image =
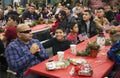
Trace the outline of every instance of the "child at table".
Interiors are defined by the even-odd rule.
[[[55,30],[55,29],[58,25],[59,27],[60,22],[59,15],[57,13],[55,16],[55,20],[56,20],[54,24],[53,26],[52,24],[52,31],[54,34]]]
[[[51,39],[44,43],[43,44],[44,48],[47,48],[52,47],[53,51],[53,55],[56,55],[57,53],[57,51],[63,51],[69,48],[70,48],[70,43],[66,38],[65,40],[65,36],[66,32],[65,34],[65,29],[61,27],[58,26],[55,31],[55,37]]]
[[[79,31],[77,22],[71,22],[69,25],[69,32],[67,36],[67,38],[70,42],[72,44],[77,44],[78,42],[77,38],[78,36],[78,31]]]
[[[115,76],[118,75],[118,74],[115,74],[117,72],[118,73],[117,71],[120,71],[120,32],[119,32],[113,35],[111,39],[112,40],[112,45],[110,49],[107,54],[108,55],[109,59],[113,60],[115,64],[114,65],[111,75],[110,75],[110,78],[113,78],[112,76]],[[119,77],[120,77],[120,73],[119,73]],[[111,76],[112,75],[112,76]]]

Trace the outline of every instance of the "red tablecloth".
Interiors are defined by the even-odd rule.
[[[98,54],[97,58],[93,58],[89,56],[84,57],[78,56],[76,56],[70,53],[70,49],[66,50],[65,53],[65,59],[69,58],[67,57],[78,58],[82,58],[86,59],[91,66],[92,66],[93,70],[93,72],[94,72],[92,77],[75,76],[71,76],[69,73],[73,65],[68,66],[67,68],[53,71],[47,71],[45,65],[45,63],[49,61],[50,60],[57,60],[57,55],[50,58],[49,59],[42,62],[37,65],[34,66],[29,69],[26,73],[26,74],[29,73],[35,73],[37,74],[46,76],[52,78],[103,78],[107,73],[108,75],[108,73],[111,69],[114,63],[110,60],[107,58],[107,54],[106,54],[110,47],[111,46],[105,46],[105,48],[101,50],[100,51]],[[87,41],[85,41],[77,45],[77,49],[80,50],[84,50],[86,46]],[[92,41],[93,41],[97,38],[95,37],[94,37],[89,40]]]
[[[49,29],[48,25],[49,26],[54,24],[47,24],[49,25],[45,24],[39,24],[41,25],[37,25],[33,27],[31,27],[32,32],[37,32],[45,29]]]

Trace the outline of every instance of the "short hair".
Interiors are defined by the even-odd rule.
[[[75,6],[80,6],[79,2],[78,4],[77,2]]]
[[[67,8],[69,10],[73,9],[69,6],[65,6],[65,8]]]
[[[56,14],[55,17],[56,20],[60,20],[58,16],[60,14]]]
[[[14,15],[11,15],[7,18],[11,18],[12,20],[17,22],[18,24],[19,22],[18,16]]]
[[[61,15],[66,15],[66,12],[62,10],[59,12]]]
[[[67,17],[67,15],[65,11],[62,10],[59,12],[61,15],[62,16],[65,18]]]
[[[63,27],[59,26],[57,28],[56,26],[55,33],[57,29],[58,31],[59,29],[63,31],[64,33],[65,31],[65,29]]]
[[[111,39],[113,43],[116,43],[119,39],[120,41],[120,32],[115,33],[114,35],[112,35]]]
[[[8,7],[9,5],[12,9],[13,7],[13,5],[9,4]]]
[[[71,24],[70,22],[68,26],[70,31],[70,29],[74,29],[72,28],[76,25],[74,24],[79,24],[76,22],[71,22]]]
[[[22,24],[24,23],[18,25],[16,30],[18,31],[16,32],[20,32],[22,27],[27,26],[29,25],[25,24]]]
[[[30,3],[25,3],[29,5],[27,6],[31,6],[31,4]]]
[[[91,10],[86,10],[83,12],[88,12],[91,16],[92,14]]]
[[[99,8],[96,9],[98,10],[102,10],[100,9],[104,10],[104,8],[103,7],[99,7]]]
[[[31,5],[31,7],[36,8],[36,6]]]

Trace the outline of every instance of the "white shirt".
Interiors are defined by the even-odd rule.
[[[89,32],[90,26],[90,21],[86,21],[88,22],[85,22],[87,26],[87,32],[88,38],[90,36]]]

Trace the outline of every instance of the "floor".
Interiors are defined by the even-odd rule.
[[[0,63],[0,78],[16,78],[13,74],[9,73],[8,74],[5,70],[1,69],[3,68]],[[52,55],[53,56],[52,52],[52,48],[50,48],[46,49],[46,50],[51,58]]]

